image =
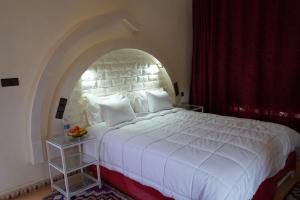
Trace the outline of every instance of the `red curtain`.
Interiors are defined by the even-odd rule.
[[[191,103],[205,106],[206,111],[226,115],[236,115],[244,117],[249,117],[278,122],[288,125],[300,131],[300,0],[193,0],[193,52],[191,94]]]

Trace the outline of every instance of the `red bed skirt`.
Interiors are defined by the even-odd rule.
[[[101,167],[101,178],[113,186],[117,188],[121,191],[138,200],[168,200],[173,199],[164,196],[156,190],[150,187],[141,184],[125,176],[118,172],[107,169],[108,168]],[[272,200],[274,197],[277,188],[277,184],[288,172],[296,169],[296,152],[291,152],[285,164],[285,167],[281,170],[274,176],[265,180],[260,186],[257,191],[252,200]],[[96,168],[97,167],[93,166],[89,169],[94,172],[96,172]]]

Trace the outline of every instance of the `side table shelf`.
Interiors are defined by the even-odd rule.
[[[97,159],[90,156],[86,154],[82,153],[76,153],[65,158],[66,165],[66,169],[67,173],[70,173],[86,167],[93,164],[97,165]],[[55,158],[54,158],[49,161],[49,165],[50,165],[55,168],[62,173],[64,173],[63,168],[62,160],[61,157],[57,157]]]
[[[81,193],[89,189],[98,185],[99,185],[98,181],[94,178],[87,174],[83,173],[79,173],[68,177],[69,185],[69,198],[76,195]],[[67,197],[68,196],[64,180],[60,180],[52,184],[53,188],[54,188],[65,196]]]
[[[63,194],[66,198],[68,200],[72,197],[84,191],[93,187],[97,186],[101,187],[100,171],[99,164],[99,152],[96,158],[86,154],[82,152],[82,148],[81,145],[85,143],[94,143],[96,153],[98,148],[97,138],[92,135],[88,135],[81,137],[77,138],[73,138],[69,136],[63,135],[59,135],[51,138],[46,141],[48,160],[49,171],[52,190],[53,188]],[[84,172],[84,168],[85,168],[91,165],[97,165],[97,179],[88,174]],[[64,179],[54,182],[53,179],[52,172],[52,168],[56,170],[64,175]],[[51,154],[51,147],[60,150],[60,156],[52,157]],[[71,148],[77,152],[69,153],[64,151]],[[77,171],[81,172],[71,175],[71,173]]]
[[[204,106],[195,105],[184,103],[176,106],[182,108],[183,108],[187,110],[195,111],[200,112],[204,112]]]

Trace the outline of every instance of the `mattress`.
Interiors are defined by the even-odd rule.
[[[179,109],[170,110],[138,117],[133,121],[120,124],[114,127],[108,127],[104,123],[88,128],[89,134],[95,134],[98,139],[101,165],[111,170],[117,171],[140,183],[156,189],[166,196],[178,199],[203,199],[218,200],[222,199],[234,200],[251,199],[260,185],[265,179],[274,175],[283,167],[289,153],[293,151],[299,142],[299,137],[297,132],[285,126],[277,124],[248,119],[244,119],[190,111]],[[91,155],[97,155],[92,146],[84,145],[84,152]]]

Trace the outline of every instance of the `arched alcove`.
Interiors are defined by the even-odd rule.
[[[147,39],[143,38],[138,29],[139,25],[129,16],[123,13],[111,13],[91,18],[79,23],[64,35],[46,57],[44,70],[36,78],[37,82],[37,86],[32,93],[33,98],[28,119],[28,127],[31,156],[31,162],[36,163],[43,162],[45,153],[43,149],[44,142],[47,136],[61,132],[61,120],[55,119],[55,114],[60,97],[69,98],[70,93],[75,86],[82,73],[96,60],[109,52],[120,49],[128,48],[139,49],[152,55],[160,61],[168,72],[171,80],[176,80],[172,71],[168,66],[168,60],[165,53],[160,51],[158,47],[153,47],[151,44],[147,43]]]
[[[86,115],[85,109],[86,107],[84,97],[88,94],[92,94],[96,96],[103,96],[115,94],[117,93],[127,97],[130,101],[133,108],[134,108],[134,101],[135,95],[141,91],[157,89],[162,89],[168,92],[173,102],[175,102],[174,90],[169,76],[162,63],[153,56],[143,51],[136,49],[121,49],[119,50],[115,50],[104,55],[99,58],[89,66],[87,70],[83,73],[70,94],[64,114],[64,121],[68,122],[71,126],[76,124],[84,127],[89,125]]]

